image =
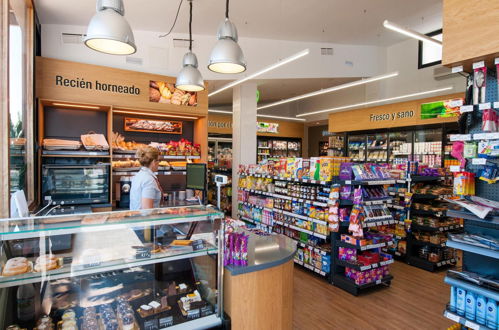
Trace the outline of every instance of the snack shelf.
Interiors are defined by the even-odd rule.
[[[300,183],[307,183],[324,185],[328,185],[332,183],[333,181],[316,180],[310,179],[303,179],[287,178],[276,176],[267,175],[261,174],[247,174],[249,175],[244,174],[240,174],[240,177],[247,177],[249,176],[259,178],[267,178],[276,180],[280,181],[284,181]]]
[[[55,280],[64,278],[81,276],[107,272],[160,263],[209,255],[218,253],[218,249],[214,246],[201,251],[192,251],[176,254],[162,253],[152,254],[152,258],[142,259],[126,259],[104,262],[97,266],[90,266],[82,265],[74,266],[67,264],[58,269],[52,270],[45,272],[31,272],[13,276],[0,276],[0,288],[4,288],[32,283],[36,283],[48,280]]]
[[[272,229],[272,225],[269,225],[253,219],[247,217],[241,216],[240,218],[245,221],[252,223],[252,224],[264,226],[264,227]]]
[[[446,247],[446,243],[445,242],[438,244],[422,241],[412,239],[411,242],[414,245],[423,246],[427,246],[437,248],[442,248]]]
[[[456,313],[452,312],[448,310],[444,310],[443,316],[453,321],[461,324],[470,329],[477,330],[495,330],[483,325],[481,325],[473,321],[471,321],[462,316],[460,316]]]
[[[411,209],[411,215],[416,215],[434,217],[445,217],[446,215],[442,212],[435,212],[427,210],[420,210],[412,208]]]
[[[159,155],[159,159],[176,159],[180,160],[185,159],[200,159],[200,156],[190,156],[192,155],[187,156],[183,155],[185,156],[179,155],[180,156],[174,155]],[[112,157],[114,159],[136,159],[138,158],[134,155],[136,154],[113,154]]]
[[[183,207],[174,207],[166,209],[154,209],[138,211],[139,212],[132,211],[112,212],[113,218],[100,223],[96,222],[82,223],[86,216],[95,218],[112,214],[106,212],[100,213],[93,213],[89,215],[70,215],[26,218],[14,219],[7,219],[0,221],[0,240],[11,240],[46,237],[60,235],[72,234],[86,232],[112,230],[146,226],[156,226],[166,224],[175,224],[206,221],[206,219],[218,218],[223,216],[222,213],[210,208],[202,206],[189,206],[186,212],[182,212]],[[160,212],[163,210],[178,210],[178,213],[174,213],[154,214],[155,210]]]
[[[405,210],[405,207],[400,205],[392,204],[388,204],[387,207],[400,210]]]
[[[324,277],[325,277],[329,274],[314,266],[294,258],[294,263],[299,265],[315,273]]]
[[[342,247],[354,249],[362,251],[379,248],[381,248],[393,245],[393,241],[384,242],[380,243],[367,245],[363,246],[359,246],[347,243],[340,240],[335,242],[338,247]]]
[[[390,197],[383,197],[385,198],[377,199],[365,199],[363,200],[363,204],[368,205],[373,205],[387,203],[392,202],[393,199]]]
[[[471,244],[467,244],[462,242],[455,241],[451,239],[447,239],[447,246],[453,248],[473,253],[478,254],[496,259],[499,259],[499,250],[495,250],[483,247],[477,246]]]
[[[380,280],[365,284],[359,285],[355,284],[355,282],[344,275],[336,274],[333,279],[333,284],[356,296],[361,292],[359,291],[366,289],[375,287],[379,285],[383,285],[388,286],[391,284],[391,280],[393,280],[393,275],[388,275]]]
[[[325,207],[329,206],[328,205],[327,203],[318,201],[314,201],[305,199],[298,198],[285,195],[257,190],[244,188],[238,188],[240,189],[248,192],[267,196],[289,200],[303,202],[307,202],[316,206]]]
[[[297,240],[297,244],[302,247],[306,248],[309,247],[313,249],[315,251],[313,252],[320,253],[321,255],[325,255],[330,254],[330,251],[327,251],[320,248],[316,246],[309,245]]]
[[[336,258],[336,263],[341,266],[351,268],[360,271],[364,271],[377,268],[391,264],[395,261],[392,259],[375,263],[368,265],[360,265]]]
[[[458,229],[461,228],[461,225],[456,224],[456,225],[445,226],[439,227],[433,227],[421,225],[415,224],[417,223],[412,223],[411,225],[411,229],[416,230],[422,231],[437,232],[441,232]]]
[[[434,271],[438,268],[455,264],[457,260],[453,258],[451,259],[441,261],[437,262],[432,262],[425,259],[420,258],[416,256],[409,256],[407,260],[408,263],[419,268],[433,272]]]
[[[363,228],[375,227],[384,225],[388,225],[397,223],[398,221],[392,218],[393,219],[379,219],[379,220],[375,218],[366,218],[363,223]]]
[[[428,182],[439,181],[444,179],[443,177],[435,176],[411,176],[410,181],[415,182]]]
[[[395,184],[396,180],[392,179],[378,179],[374,180],[340,180],[339,184],[346,185],[386,185]]]

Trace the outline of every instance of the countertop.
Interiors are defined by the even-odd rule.
[[[230,272],[234,276],[263,270],[278,266],[287,262],[293,259],[297,249],[297,245],[295,241],[288,237],[280,234],[273,234],[269,236],[259,236],[253,233],[249,232],[250,235],[248,247],[248,266],[235,266],[231,265],[225,266],[225,270]]]

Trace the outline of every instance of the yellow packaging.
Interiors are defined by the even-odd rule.
[[[324,181],[331,181],[333,176],[333,161],[331,158],[325,157],[321,157],[320,160],[320,165],[319,180]]]
[[[288,178],[292,178],[294,177],[297,166],[295,158],[287,158],[286,171],[285,177]]]

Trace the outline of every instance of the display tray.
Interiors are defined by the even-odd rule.
[[[65,291],[65,295],[71,297],[64,307],[56,303],[52,305],[53,309],[51,316],[54,323],[60,326],[62,316],[65,310],[71,308],[75,314],[78,328],[84,328],[83,321],[84,312],[88,308],[95,308],[99,328],[104,330],[104,319],[100,312],[102,306],[109,306],[115,313],[119,325],[123,328],[121,316],[117,312],[117,306],[116,297],[121,296],[127,300],[133,312],[133,329],[161,329],[165,328],[172,329],[181,328],[185,329],[192,328],[209,328],[220,324],[220,320],[215,313],[216,307],[203,299],[204,307],[198,309],[197,313],[193,313],[189,316],[184,316],[177,302],[181,297],[196,290],[200,290],[199,285],[188,282],[178,282],[187,284],[189,289],[184,293],[170,292],[167,281],[154,282],[154,277],[150,272],[140,269],[127,273],[105,273],[98,277],[85,277],[75,281],[51,282],[51,292],[58,292]],[[156,311],[152,310],[148,316],[140,312],[140,306],[148,304],[153,301],[158,301],[159,297],[166,297],[168,306]],[[53,293],[52,297],[45,297],[44,302],[50,299],[58,301],[58,294]],[[168,282],[175,287],[176,282]]]
[[[94,213],[90,215],[86,214],[57,216],[4,219],[0,219],[0,240],[7,240],[19,239],[68,234],[88,231],[91,228],[96,231],[102,229],[126,228],[155,225],[182,223],[201,221],[208,219],[223,218],[223,213],[217,211],[213,208],[205,206],[188,206],[184,207],[161,208],[136,211],[126,211]]]
[[[76,150],[43,150],[42,152],[42,156],[82,156],[80,157],[87,156],[108,156],[110,155],[109,151],[96,151]]]

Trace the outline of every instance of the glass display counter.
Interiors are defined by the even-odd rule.
[[[220,325],[222,308],[221,252],[218,241],[224,236],[219,224],[224,214],[204,206],[187,206],[170,208],[60,216],[38,217],[0,220],[0,327],[5,328],[15,324],[22,328],[73,329],[144,329],[208,328]]]
[[[348,136],[348,155],[352,160],[353,161],[357,161],[362,162],[366,160],[366,135],[350,135],[352,136]]]

